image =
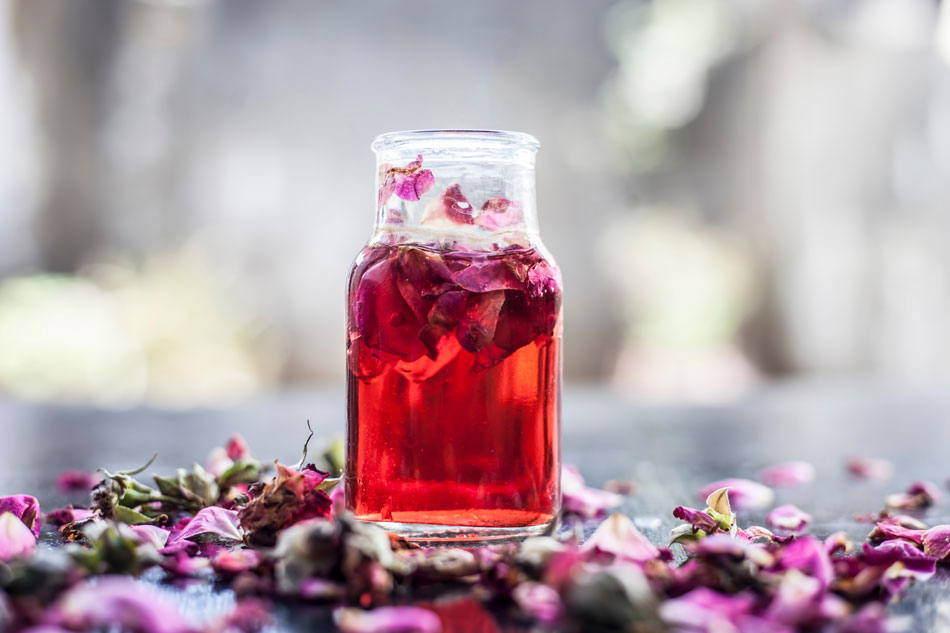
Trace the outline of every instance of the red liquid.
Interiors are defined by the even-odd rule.
[[[348,427],[345,493],[348,508],[363,520],[462,526],[509,527],[540,525],[554,519],[559,497],[559,402],[560,286],[557,272],[536,250],[510,249],[489,254],[443,252],[412,246],[377,246],[366,249],[351,274],[348,297]]]

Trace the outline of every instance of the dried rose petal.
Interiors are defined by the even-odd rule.
[[[894,471],[893,463],[883,459],[858,456],[851,456],[846,462],[847,470],[854,476],[861,479],[867,479],[886,480],[892,478]]]
[[[487,230],[497,230],[513,226],[523,222],[523,212],[520,204],[503,197],[496,197],[488,200],[483,204],[481,212],[475,220],[475,224]]]
[[[215,569],[221,572],[234,574],[247,571],[257,567],[264,558],[257,550],[243,548],[235,550],[225,550],[218,553],[211,561]]]
[[[769,513],[766,518],[767,523],[771,529],[781,533],[792,534],[799,534],[809,525],[812,519],[811,515],[791,504],[786,504],[776,508]]]
[[[409,163],[405,168],[392,170],[393,178],[393,192],[400,198],[407,201],[417,201],[433,187],[435,180],[431,170],[422,169],[422,155],[418,155],[417,160]]]
[[[583,478],[576,467],[569,465],[563,465],[561,473],[561,484],[562,506],[565,511],[586,518],[593,518],[605,515],[608,510],[621,505],[623,501],[622,497],[615,493],[586,486]]]
[[[409,201],[416,201],[431,189],[435,182],[434,176],[430,170],[422,169],[423,155],[418,155],[416,160],[401,168],[393,167],[387,163],[380,165],[379,176],[381,185],[378,195],[378,206],[382,207],[394,193],[400,198]]]
[[[854,545],[845,532],[838,531],[828,536],[824,541],[825,550],[829,556],[831,556],[837,553],[848,553],[854,549]]]
[[[364,273],[360,279],[353,308],[355,324],[365,343],[371,347],[394,355],[403,361],[414,361],[426,353],[426,348],[418,337],[421,324],[400,293],[392,260],[387,259],[376,263]]]
[[[712,493],[721,488],[728,488],[728,498],[734,510],[750,510],[761,509],[771,504],[774,498],[774,492],[766,486],[757,482],[746,479],[736,478],[730,478],[713,482],[700,489],[697,494],[700,498],[705,499]]]
[[[736,631],[741,617],[752,613],[755,603],[755,596],[748,593],[729,595],[704,587],[698,587],[681,596],[664,602],[660,607],[660,614],[665,622],[673,626],[674,630],[703,632]]]
[[[459,184],[453,184],[446,189],[441,196],[441,200],[445,215],[454,222],[460,224],[474,224],[473,212],[475,211],[462,192]]]
[[[767,485],[775,487],[792,487],[810,483],[815,480],[816,472],[815,468],[811,463],[804,461],[788,461],[771,466],[760,471],[759,478]]]
[[[950,555],[950,525],[937,525],[925,531],[922,537],[921,543],[925,554],[935,557],[938,561],[945,561]]]
[[[531,267],[527,272],[528,288],[528,295],[532,298],[538,298],[546,294],[553,294],[558,292],[560,288],[558,270],[545,261],[541,261]]]
[[[98,484],[101,478],[97,473],[72,470],[67,470],[59,473],[56,478],[55,484],[58,491],[65,493],[79,491],[89,491]]]
[[[21,557],[32,553],[36,546],[36,537],[27,525],[11,511],[0,512],[0,562],[5,562],[17,557]]]
[[[182,616],[178,607],[167,601],[163,594],[153,588],[126,576],[103,576],[77,585],[67,591],[46,616],[51,622],[79,631],[103,630],[132,631],[139,633],[194,633],[197,629]]]
[[[41,518],[40,505],[36,498],[28,495],[20,494],[4,497],[0,497],[0,513],[10,512],[24,523],[32,532],[34,537],[38,537],[41,529]]]
[[[528,581],[518,585],[512,592],[512,598],[523,611],[541,623],[555,623],[561,614],[562,604],[557,590],[550,586],[541,583]]]
[[[169,538],[170,544],[183,540],[194,540],[199,537],[204,540],[217,539],[228,541],[243,541],[243,536],[240,530],[240,525],[237,511],[229,510],[220,507],[214,506],[201,509],[180,532],[176,532]]]
[[[886,498],[886,505],[890,508],[902,510],[912,510],[923,509],[931,506],[938,502],[942,496],[937,487],[933,484],[929,482],[915,482],[903,493],[898,493],[890,495]]]
[[[333,611],[334,622],[343,633],[441,633],[442,627],[441,622],[437,615],[428,610],[417,607],[407,606],[381,607],[368,611],[352,608],[339,608]]]
[[[673,511],[673,516],[690,524],[695,528],[707,532],[711,532],[719,529],[719,522],[707,513],[699,510],[682,506],[677,506]]]
[[[722,532],[710,535],[691,544],[687,545],[687,550],[694,556],[709,559],[727,558],[734,560],[745,559],[760,567],[767,567],[774,562],[773,556],[761,544],[735,538],[730,534]]]
[[[892,576],[901,577],[910,577],[925,581],[936,572],[936,559],[920,550],[912,543],[902,540],[888,540],[877,547],[864,543],[862,552],[864,560],[870,565],[886,567]],[[894,567],[895,563],[900,563],[900,567]]]
[[[904,539],[920,545],[926,529],[913,529],[905,527],[892,519],[892,517],[878,522],[875,527],[869,535],[868,540],[873,542],[884,541],[892,539]]]
[[[473,259],[470,265],[452,275],[452,281],[460,287],[471,292],[480,293],[497,290],[517,290],[522,289],[527,270],[522,263],[512,259],[484,258]]]
[[[160,550],[165,547],[171,533],[167,530],[156,526],[142,524],[144,525],[133,525],[128,527],[135,535],[141,543],[153,545],[156,549]]]
[[[74,508],[71,504],[62,508],[58,508],[45,514],[48,521],[56,526],[61,526],[78,521],[85,520],[93,515],[93,511],[85,508]]]
[[[609,554],[618,559],[641,563],[657,559],[660,555],[659,550],[640,532],[629,518],[619,513],[614,513],[601,524],[584,544],[580,550],[589,553],[604,553]]]
[[[778,562],[780,568],[785,570],[794,569],[818,580],[823,591],[830,587],[834,579],[834,573],[830,558],[823,543],[814,537],[804,536],[792,540],[779,551]]]
[[[471,293],[467,299],[465,310],[456,329],[456,336],[463,349],[473,353],[477,352],[484,348],[492,341],[498,321],[498,317],[505,300],[505,293],[499,290],[489,292],[479,293]]]

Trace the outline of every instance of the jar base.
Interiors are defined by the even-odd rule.
[[[395,522],[389,521],[366,521],[398,535],[411,543],[433,547],[471,547],[520,541],[533,536],[540,536],[551,533],[557,520],[553,519],[545,523],[527,526],[503,527],[463,526]]]

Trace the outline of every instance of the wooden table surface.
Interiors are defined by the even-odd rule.
[[[663,406],[629,401],[603,387],[566,387],[563,400],[563,450],[565,462],[577,465],[590,484],[598,485],[609,479],[632,479],[640,489],[622,508],[653,541],[663,544],[674,522],[669,512],[678,504],[702,507],[694,492],[704,483],[727,476],[754,477],[758,469],[784,459],[805,459],[815,464],[819,476],[813,485],[778,492],[777,503],[794,503],[814,515],[812,532],[821,537],[840,529],[862,542],[871,526],[855,521],[854,514],[879,511],[887,493],[902,491],[914,480],[929,480],[943,487],[950,474],[950,392],[903,390],[872,382],[805,382],[769,387],[733,405],[716,407]],[[309,418],[316,434],[312,447],[343,430],[343,391],[288,392],[227,409],[173,411],[144,408],[117,410],[35,405],[0,399],[0,494],[29,493],[38,496],[44,509],[52,509],[68,500],[53,490],[54,474],[63,469],[89,470],[102,466],[114,471],[139,466],[156,450],[160,453],[151,471],[160,473],[197,461],[203,464],[209,450],[237,431],[246,438],[255,456],[264,461],[278,458],[285,463],[297,462]],[[911,631],[950,630],[950,574],[941,569],[930,582],[916,584],[892,610]],[[183,590],[167,587],[166,591],[199,620],[227,610],[233,599],[228,592],[197,584]],[[278,608],[274,631],[333,630],[328,610],[285,605]],[[472,616],[478,607],[452,596],[441,598],[445,611],[459,615],[446,632],[517,630],[504,623],[496,625],[488,616]],[[848,455],[883,457],[895,463],[896,475],[888,482],[856,481],[847,475],[843,462]],[[927,524],[950,523],[948,504],[942,502],[927,514]],[[764,524],[763,513],[739,514],[740,525]]]

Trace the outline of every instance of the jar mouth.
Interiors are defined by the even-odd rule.
[[[516,148],[536,152],[540,146],[539,141],[532,135],[520,132],[496,130],[460,129],[433,129],[429,130],[414,130],[390,132],[381,134],[375,138],[371,145],[374,152],[389,150],[409,149],[414,146],[447,146],[454,145],[472,147]]]

